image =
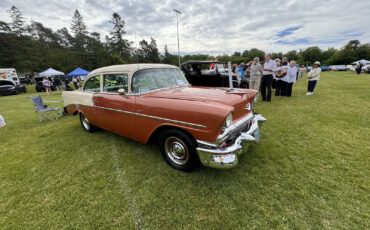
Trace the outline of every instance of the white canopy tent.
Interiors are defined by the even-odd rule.
[[[45,71],[40,73],[40,75],[39,73],[40,77],[58,76],[62,76],[66,75],[64,73],[51,68],[50,68],[46,70]]]
[[[370,64],[370,61],[363,59],[356,61],[351,64],[356,65],[360,62],[364,65]]]

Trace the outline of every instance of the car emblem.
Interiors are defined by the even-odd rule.
[[[251,109],[251,104],[248,102],[245,107],[246,110],[250,111]]]

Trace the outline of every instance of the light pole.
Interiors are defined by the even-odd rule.
[[[180,57],[180,51],[179,36],[179,24],[178,22],[179,18],[179,14],[183,14],[178,10],[174,9],[172,10],[176,13],[177,19],[177,32],[178,48],[178,54],[179,68],[181,68]]]

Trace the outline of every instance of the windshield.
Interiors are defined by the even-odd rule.
[[[143,93],[148,92],[159,89],[171,87],[181,86],[185,86],[189,85],[188,81],[187,81],[182,72],[178,69],[147,69],[143,70],[140,70],[136,72],[132,78],[132,85],[131,89],[132,93]]]

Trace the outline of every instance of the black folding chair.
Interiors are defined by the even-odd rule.
[[[43,101],[40,95],[36,95],[38,96],[34,96],[30,97],[33,104],[35,108],[35,111],[40,122],[41,122],[45,119],[49,119],[54,121],[58,120],[61,116],[59,112],[60,108],[58,107],[49,107],[49,105],[45,104],[44,103],[44,102],[51,103],[59,103],[59,101]]]

